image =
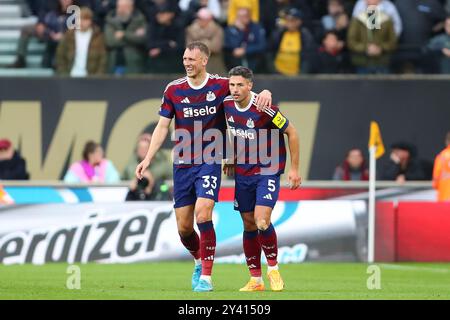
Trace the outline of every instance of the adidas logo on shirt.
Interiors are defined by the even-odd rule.
[[[263,197],[263,198],[269,200],[273,200],[271,194],[268,194]]]
[[[214,193],[212,189],[208,191],[205,193],[212,196],[214,196]]]
[[[231,116],[228,118],[228,122],[233,122],[234,124],[234,120],[233,116]]]
[[[180,102],[182,103],[190,103],[190,101],[187,97]]]

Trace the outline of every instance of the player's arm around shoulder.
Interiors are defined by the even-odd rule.
[[[302,181],[299,171],[299,139],[298,133],[296,129],[290,121],[287,127],[284,132],[288,137],[289,150],[290,150],[291,165],[290,169],[288,173],[288,177],[290,188],[293,190],[299,188]]]
[[[135,174],[138,179],[142,179],[143,175],[145,171],[149,166],[156,153],[160,149],[166,138],[169,131],[170,126],[172,119],[162,116],[160,116],[158,123],[153,132],[151,142],[145,158],[140,162],[136,168]]]

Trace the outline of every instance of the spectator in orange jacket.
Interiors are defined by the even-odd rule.
[[[446,136],[446,148],[441,152],[437,156],[434,163],[433,178],[433,186],[438,192],[438,201],[450,201],[450,130]]]

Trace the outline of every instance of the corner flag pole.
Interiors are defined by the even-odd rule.
[[[368,263],[374,263],[375,241],[375,202],[376,172],[376,146],[371,146],[369,149],[369,190],[368,213]]]
[[[380,130],[378,124],[372,120],[370,128],[369,151],[369,190],[368,213],[368,263],[373,263],[375,259],[375,215],[376,193],[376,160],[384,154],[385,150],[381,136]]]

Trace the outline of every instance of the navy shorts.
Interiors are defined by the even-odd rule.
[[[221,164],[202,164],[189,167],[180,167],[174,166],[174,208],[184,207],[185,206],[194,204],[199,197],[211,199],[217,202],[218,200],[218,196],[221,180]]]
[[[246,176],[236,175],[235,180],[235,194],[234,209],[242,213],[245,212],[253,212],[256,205],[266,206],[273,208],[278,200],[280,185],[280,174],[276,175],[262,175]]]

